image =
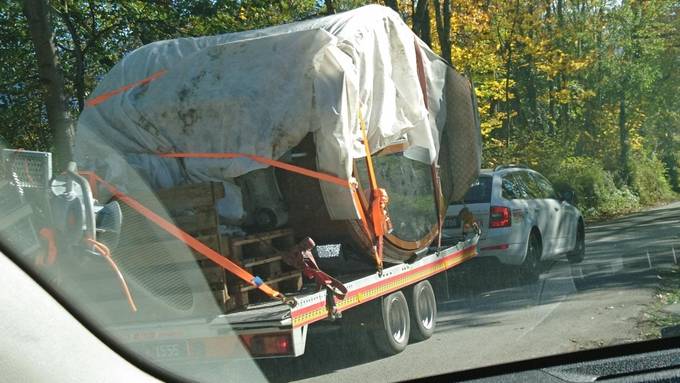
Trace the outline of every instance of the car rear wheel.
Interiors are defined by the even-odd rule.
[[[533,282],[539,279],[540,271],[540,261],[542,253],[542,248],[540,236],[536,230],[532,230],[528,240],[525,259],[520,268],[520,277],[523,282]]]
[[[585,236],[583,224],[581,221],[579,221],[576,234],[576,237],[574,250],[567,255],[568,260],[572,263],[579,263],[583,261],[585,254]]]

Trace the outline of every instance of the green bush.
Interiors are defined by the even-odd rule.
[[[567,157],[552,169],[548,169],[544,172],[552,181],[559,192],[570,190],[574,191],[576,195],[576,204],[586,217],[609,216],[629,212],[639,208],[640,202],[637,196],[627,188],[618,188],[611,173],[605,170],[600,162],[594,159],[583,157]]]
[[[663,163],[653,154],[648,156],[643,153],[634,153],[630,166],[631,173],[630,178],[630,184],[632,189],[639,197],[641,205],[648,205],[673,199],[673,193],[666,174],[666,170]]]

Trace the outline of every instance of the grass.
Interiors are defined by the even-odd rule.
[[[680,315],[671,313],[664,309],[671,305],[680,303],[680,267],[676,266],[669,270],[663,270],[658,273],[661,280],[652,302],[646,309],[642,311],[639,325],[642,335],[646,339],[654,339],[661,338],[661,329],[680,325]]]

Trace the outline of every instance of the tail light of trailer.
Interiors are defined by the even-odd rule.
[[[273,334],[241,335],[240,337],[246,347],[252,356],[274,356],[293,355],[293,343],[290,334],[284,333],[278,334]]]
[[[489,228],[496,228],[511,227],[511,215],[509,207],[497,206],[491,206],[490,213]]]

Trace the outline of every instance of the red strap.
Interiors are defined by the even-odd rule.
[[[310,237],[306,237],[299,243],[291,249],[286,252],[282,253],[282,258],[285,263],[301,271],[304,276],[309,279],[314,279],[318,287],[325,287],[330,290],[333,295],[343,300],[347,293],[346,287],[339,281],[320,270],[313,256],[312,251],[316,245]]]
[[[284,299],[283,295],[270,287],[257,278],[228,259],[207,246],[179,228],[156,214],[131,197],[121,192],[111,184],[96,176],[98,182],[108,189],[115,197],[126,204],[169,233],[183,242],[196,251],[230,272],[263,292],[271,297],[279,299]]]
[[[40,236],[44,238],[48,243],[48,251],[46,263],[48,265],[52,265],[56,261],[57,255],[57,250],[55,233],[53,229],[49,228],[42,228],[39,232]]]
[[[164,68],[154,73],[148,77],[143,79],[126,85],[112,91],[107,92],[86,101],[86,106],[95,106],[105,101],[114,96],[141,85],[143,85],[163,76],[167,72]]]
[[[385,206],[387,199],[386,190],[377,188],[377,182],[374,171],[364,123],[360,115],[360,120],[364,137],[364,142],[367,155],[367,163],[371,185],[372,195],[368,214],[364,211],[356,190],[356,185],[352,185],[349,181],[326,173],[315,171],[280,161],[246,153],[219,153],[209,152],[187,153],[157,153],[161,158],[186,158],[219,159],[247,158],[260,163],[331,183],[350,189],[355,203],[359,209],[363,229],[370,242],[373,242],[374,235],[378,237],[378,245],[374,254],[378,268],[382,270],[382,237],[385,232],[387,218],[385,214]],[[372,227],[368,225],[367,214],[371,217]]]
[[[373,232],[377,242],[374,244],[375,254],[374,254],[378,270],[382,272],[383,264],[383,237],[385,233],[386,223],[386,216],[385,211],[387,200],[387,194],[385,190],[378,187],[377,178],[375,174],[365,122],[360,111],[358,115],[366,156],[366,161],[371,190],[369,206],[371,217]]]
[[[215,159],[222,159],[245,158],[271,166],[318,179],[348,188],[351,188],[349,181],[326,173],[315,171],[279,161],[251,154],[237,153],[160,153],[159,156],[165,158],[192,158]]]
[[[220,159],[247,158],[257,162],[306,176],[335,184],[347,188],[351,190],[353,199],[359,211],[362,228],[370,242],[373,242],[374,233],[376,232],[376,227],[384,228],[386,218],[382,209],[378,212],[381,199],[376,198],[372,198],[372,204],[370,216],[373,222],[372,228],[369,227],[366,213],[363,209],[362,205],[357,193],[357,186],[352,184],[347,180],[326,173],[315,171],[283,162],[255,155],[240,153],[204,153],[159,153],[158,155],[163,158],[187,158]],[[376,185],[372,190],[382,190],[386,197],[385,189],[377,189],[377,186],[371,160],[368,164],[372,182]],[[382,251],[380,246],[376,259],[380,269],[382,267]],[[366,147],[369,160],[370,158],[370,150]],[[384,233],[383,229],[377,230]]]
[[[443,226],[442,207],[442,200],[443,198],[441,188],[441,178],[440,178],[438,165],[434,164],[432,167],[432,174],[434,186],[435,200],[437,215],[438,232],[437,237],[437,249],[441,248],[441,243]]]
[[[111,258],[111,253],[108,247],[102,243],[90,238],[86,238],[84,241],[93,246],[96,251],[106,260],[114,272],[117,276],[121,285],[123,292],[127,299],[132,311],[136,313],[137,309],[135,304],[131,293],[124,277],[122,273],[118,267],[115,261]]]

